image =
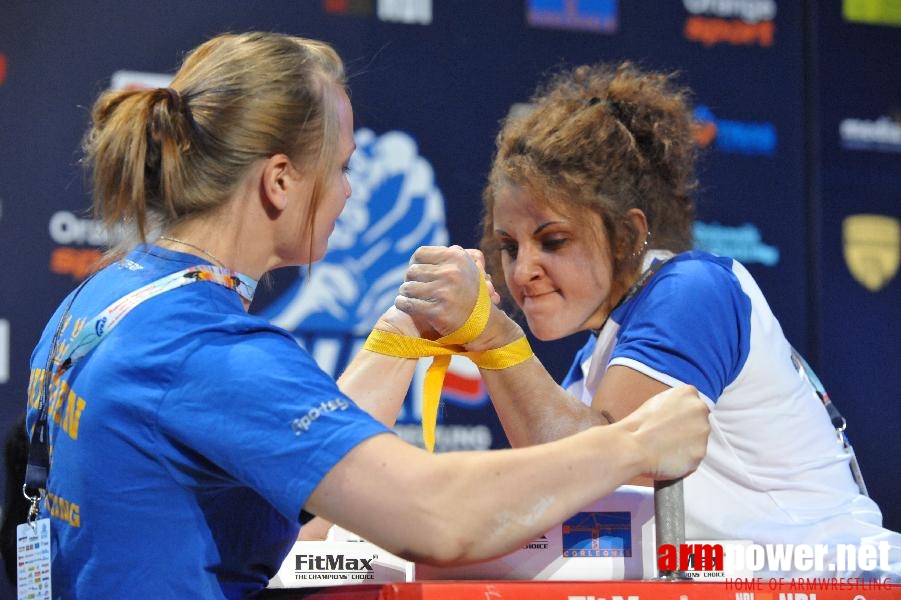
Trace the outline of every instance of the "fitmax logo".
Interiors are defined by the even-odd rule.
[[[295,556],[295,569],[298,571],[311,571],[354,572],[371,572],[374,570],[371,564],[378,556],[373,554],[372,558],[348,558],[343,554],[334,555],[330,554],[326,555],[315,555],[299,554]]]

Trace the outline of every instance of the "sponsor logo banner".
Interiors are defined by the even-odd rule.
[[[871,292],[877,292],[886,286],[895,276],[898,270],[901,253],[901,224],[897,218],[882,215],[868,214],[859,214],[846,217],[842,225],[843,253],[846,265],[854,279]]]
[[[427,25],[431,24],[433,12],[432,0],[377,0],[377,16],[381,21],[402,23],[406,24]]]
[[[618,0],[527,0],[527,23],[533,27],[587,31],[603,33],[615,33],[618,28]]]
[[[614,511],[612,512],[581,512],[563,522],[563,557],[632,557],[631,513],[627,511]]]
[[[108,232],[101,222],[81,217],[70,211],[61,210],[54,213],[49,220],[48,229],[50,237],[58,246],[52,250],[50,258],[50,272],[62,275],[71,275],[74,280],[81,280],[91,273],[95,266],[102,258],[102,248],[108,244],[109,238]]]
[[[352,535],[336,526],[329,532],[330,541],[296,541],[291,552],[287,555],[275,576],[271,579],[268,588],[295,588],[377,583],[413,580],[413,564],[355,536],[353,541],[335,541],[330,539],[336,530]]]
[[[695,140],[702,147],[712,146],[725,153],[765,156],[774,156],[777,146],[777,134],[775,125],[769,122],[749,122],[726,119],[716,116],[710,108],[704,105],[698,105],[693,112],[696,121],[695,132]]]
[[[171,82],[173,75],[157,73],[126,70],[117,70],[111,77],[110,89],[115,90],[126,90],[147,89],[162,88],[167,87]]]
[[[775,30],[774,20],[777,11],[776,0],[683,0],[683,5],[689,15],[685,22],[683,34],[686,40],[700,43],[708,47],[720,44],[769,47],[774,44]]]
[[[849,150],[860,150],[882,152],[901,152],[901,123],[886,116],[882,116],[874,120],[870,120],[854,118],[847,118],[842,120],[839,127],[839,131],[842,147]]]
[[[901,3],[888,0],[844,0],[842,4],[843,10],[843,16],[846,21],[874,25],[901,26]]]
[[[693,225],[694,248],[705,250],[718,255],[731,257],[746,265],[756,263],[768,266],[774,266],[778,264],[780,259],[780,252],[778,248],[767,244],[763,242],[761,233],[758,227],[749,223],[738,226],[727,226],[716,223],[707,223],[696,221]]]
[[[323,7],[326,13],[340,15],[367,16],[374,15],[374,0],[324,0]]]

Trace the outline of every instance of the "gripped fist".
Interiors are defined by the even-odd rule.
[[[394,306],[412,318],[423,337],[435,338],[447,335],[459,328],[468,318],[478,300],[480,268],[476,261],[482,255],[476,251],[468,251],[459,246],[422,246],[414,252],[405,276],[405,281],[400,287]],[[488,290],[493,293],[493,286]]]
[[[646,457],[645,475],[657,480],[677,479],[694,471],[706,453],[707,440],[710,430],[708,419],[709,409],[693,386],[684,385],[668,389],[652,397],[619,423],[635,433],[639,447]]]
[[[499,305],[501,300],[500,296],[496,290],[493,284],[491,275],[486,271],[484,255],[479,249],[465,249],[465,252],[471,257],[486,280],[489,297],[493,305]]]
[[[417,325],[411,317],[411,316],[399,310],[393,304],[380,316],[373,328],[379,330],[397,334],[409,337],[421,337],[422,335]]]

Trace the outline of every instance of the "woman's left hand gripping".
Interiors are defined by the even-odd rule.
[[[434,339],[450,334],[464,324],[475,306],[478,297],[480,276],[485,275],[488,286],[489,296],[495,305],[500,299],[492,284],[489,276],[484,274],[484,259],[481,251],[454,246],[422,246],[414,252],[406,273],[405,282],[401,285],[395,303],[396,308],[411,316],[423,338]]]

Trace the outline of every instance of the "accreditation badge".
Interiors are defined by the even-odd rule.
[[[18,525],[16,530],[17,562],[17,595],[19,599],[51,600],[51,575],[50,522],[49,518],[42,518],[31,522]]]

